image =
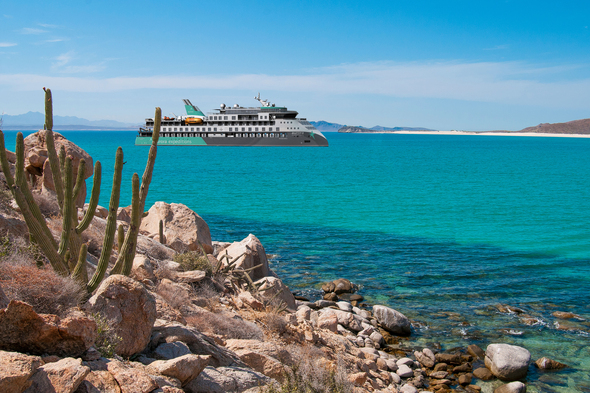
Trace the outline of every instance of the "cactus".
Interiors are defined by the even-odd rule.
[[[101,163],[97,161],[94,168],[94,180],[88,209],[79,223],[75,203],[84,182],[85,162],[81,159],[77,177],[74,183],[71,157],[67,157],[63,144],[57,154],[52,128],[53,127],[51,89],[45,89],[46,124],[46,142],[50,167],[52,172],[58,201],[63,220],[62,224],[63,228],[59,244],[53,237],[27,184],[24,169],[24,139],[22,133],[17,133],[16,152],[17,160],[14,179],[11,174],[4,143],[4,135],[0,129],[0,164],[5,175],[7,184],[20,208],[30,232],[30,236],[39,246],[56,272],[64,276],[70,274],[90,292],[96,289],[104,277],[113,248],[114,236],[117,229],[116,218],[119,202],[123,162],[123,152],[120,146],[117,150],[110,203],[105,236],[97,268],[92,278],[88,281],[86,267],[87,245],[82,243],[81,235],[88,227],[94,217],[100,194],[101,174]],[[122,227],[119,232],[119,257],[112,273],[118,271],[128,276],[135,253],[139,228],[155,161],[159,134],[161,114],[160,108],[156,108],[156,122],[150,150],[140,189],[138,175],[134,174],[132,183],[133,187],[133,197],[130,229],[123,238]]]
[[[120,224],[117,231],[117,241],[118,239],[117,246],[118,246],[117,249],[120,250],[123,244],[125,236],[124,228],[122,224]]]
[[[163,222],[161,219],[159,222],[159,241],[161,244],[165,244],[164,234],[163,227],[164,227]]]

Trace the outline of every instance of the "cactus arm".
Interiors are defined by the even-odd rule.
[[[135,253],[135,249],[139,227],[140,218],[139,209],[139,176],[134,172],[132,179],[132,205],[130,225],[121,248],[115,265],[109,274],[118,274],[129,275],[132,265]]]
[[[64,185],[64,203],[62,211],[62,232],[58,252],[63,258],[68,249],[70,237],[70,233],[72,226],[72,211],[74,203],[73,204],[72,173],[72,161],[70,157],[67,157],[65,161],[64,172],[65,172]]]
[[[12,190],[14,183],[14,179],[10,171],[10,167],[6,153],[5,142],[4,138],[4,134],[0,129],[0,159],[2,168],[2,172],[4,173],[8,187]]]
[[[19,132],[17,135],[15,151],[17,158],[15,169],[15,183],[19,188],[24,197],[27,204],[33,216],[38,222],[46,236],[53,245],[53,248],[57,249],[59,247],[47,225],[45,219],[40,210],[28,186],[24,172],[24,141],[23,134]],[[18,206],[22,209],[22,206]]]
[[[140,204],[139,208],[143,215],[144,210],[148,192],[152,177],[153,169],[157,153],[157,145],[159,138],[160,129],[161,121],[161,110],[158,106],[155,111],[153,134],[152,135],[152,144],[149,151],[148,160],[142,179],[140,193],[139,197],[140,199]],[[140,220],[141,223],[141,217]]]
[[[38,245],[45,255],[56,272],[61,275],[67,276],[69,272],[63,261],[63,259],[58,253],[52,242],[47,237],[40,223],[34,217],[26,201],[25,197],[18,186],[14,185],[12,189],[15,199],[20,208],[28,228]]]
[[[96,271],[86,287],[89,293],[93,292],[98,286],[104,277],[107,269],[111,254],[114,240],[114,236],[116,228],[116,219],[119,202],[123,164],[123,151],[120,146],[117,150],[116,156],[115,169],[113,177],[113,183],[106,226],[106,230],[100,257],[98,262]]]
[[[117,234],[117,238],[118,242],[117,241],[118,246],[118,250],[120,250],[122,247],[124,241],[125,235],[124,228],[122,224],[118,226]]]
[[[95,162],[93,184],[88,208],[82,220],[76,229],[76,233],[80,234],[87,229],[95,215],[96,209],[98,202],[100,194],[101,178],[101,165],[100,161]]]
[[[52,130],[47,130],[46,135],[46,143],[48,154],[49,161],[51,170],[56,193],[60,209],[63,207],[63,185],[61,175],[60,164],[60,160],[57,154],[54,141],[54,135]]]
[[[62,183],[65,176],[64,168],[65,164],[66,153],[64,145],[61,145],[60,148],[59,154],[58,154],[60,166],[60,172],[59,172],[62,178]]]
[[[73,200],[76,201],[82,187],[83,181],[84,183],[85,167],[86,163],[84,159],[82,158],[79,163],[78,171],[77,173],[77,177],[74,188],[73,193]]]
[[[73,270],[72,277],[74,279],[81,284],[85,286],[88,281],[88,277],[86,267],[87,248],[87,244],[81,244],[80,251],[77,264]]]
[[[53,125],[52,99],[51,89],[44,89],[45,91],[45,123],[44,128],[47,130],[52,131]]]
[[[159,223],[159,241],[162,245],[163,244],[165,243],[164,238],[164,229],[163,220],[160,220]]]

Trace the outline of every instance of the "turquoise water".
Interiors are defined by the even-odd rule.
[[[415,320],[413,337],[401,344],[407,346],[440,343],[445,348],[476,343],[507,342],[525,346],[535,358],[548,356],[571,365],[571,370],[542,375],[531,368],[529,380],[531,391],[590,391],[590,350],[588,344],[588,321],[568,321],[568,331],[558,330],[551,313],[556,310],[570,311],[590,319],[590,139],[419,135],[358,135],[329,133],[330,148],[236,148],[160,147],[147,206],[158,200],[185,203],[207,220],[214,240],[235,241],[253,233],[260,238],[269,254],[274,254],[273,267],[292,289],[314,297],[321,282],[346,276],[361,286],[360,293],[372,302],[388,304]],[[135,171],[142,175],[149,147],[133,147],[135,132],[62,132],[104,164],[102,205],[107,207],[116,146],[123,146],[126,161],[121,206],[130,204],[131,174]],[[499,303],[520,307],[540,322],[533,326],[524,325],[515,315],[500,314],[493,305]],[[7,145],[14,145],[14,133],[7,132]]]

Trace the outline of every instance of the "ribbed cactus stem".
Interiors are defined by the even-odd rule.
[[[2,169],[2,171],[5,175],[6,181],[10,190],[14,184],[14,179],[11,174],[10,167],[6,153],[5,142],[4,138],[4,134],[0,129],[0,158]]]
[[[115,265],[110,274],[118,274],[129,275],[132,267],[135,251],[140,219],[139,208],[139,176],[135,172],[132,177],[132,196],[130,225],[124,240],[123,245],[119,250],[119,255]]]
[[[59,157],[60,171],[60,176],[62,177],[62,181],[63,183],[64,173],[64,167],[65,163],[66,153],[64,145],[61,145],[60,148],[58,156]]]
[[[158,106],[155,111],[154,123],[154,127],[152,137],[152,144],[149,151],[148,160],[142,178],[140,194],[140,205],[139,207],[142,214],[145,209],[145,205],[149,188],[151,182],[153,170],[157,153],[157,145],[159,138],[160,129],[161,123],[161,110]]]
[[[73,192],[73,197],[74,201],[77,199],[80,192],[82,188],[82,185],[85,181],[85,167],[86,163],[84,159],[82,158],[79,163],[76,181]]]
[[[106,272],[111,254],[114,241],[114,235],[117,227],[116,222],[117,212],[119,205],[122,172],[123,166],[123,151],[121,147],[119,147],[116,154],[115,169],[113,177],[113,183],[105,234],[101,254],[98,262],[96,271],[86,287],[89,293],[93,292],[98,286],[104,277]]]
[[[45,130],[52,130],[53,128],[53,120],[52,101],[52,97],[51,90],[49,89],[45,89],[45,124],[44,126]]]
[[[164,233],[164,229],[163,220],[160,220],[159,223],[159,241],[161,244],[165,244]]]
[[[95,162],[94,170],[93,185],[90,198],[88,207],[86,212],[82,220],[76,229],[76,233],[80,234],[87,229],[95,215],[96,209],[97,208],[100,194],[101,178],[101,165],[100,161]]]
[[[47,130],[45,139],[48,153],[48,157],[52,174],[53,180],[54,185],[60,209],[63,207],[63,185],[61,176],[60,161],[55,147],[54,136],[53,132],[51,130]]]
[[[73,270],[72,277],[78,282],[85,286],[88,281],[88,277],[86,267],[87,248],[87,244],[81,244],[80,251],[77,263]]]
[[[70,157],[65,158],[64,175],[65,173],[64,182],[64,203],[62,211],[62,232],[58,252],[63,258],[70,244],[70,233],[72,226],[72,210],[74,205],[73,200],[72,177],[73,179],[72,161]]]
[[[125,235],[124,228],[122,224],[121,223],[118,227],[117,236],[118,243],[117,241],[118,250],[120,250],[122,247],[124,241]]]

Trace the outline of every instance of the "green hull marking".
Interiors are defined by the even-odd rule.
[[[201,137],[160,137],[158,142],[158,146],[169,145],[208,145]],[[135,145],[151,145],[152,141],[152,137],[136,137]]]

